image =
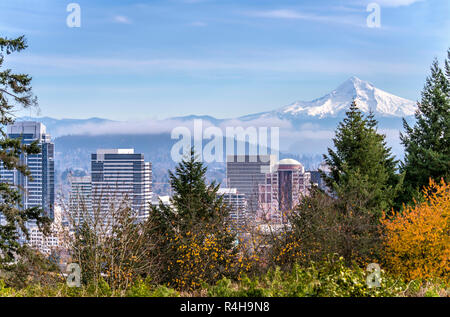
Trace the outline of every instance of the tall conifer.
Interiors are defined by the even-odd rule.
[[[378,213],[391,207],[400,183],[400,178],[396,173],[396,167],[397,163],[391,153],[391,149],[386,146],[385,136],[377,132],[377,123],[372,112],[366,117],[358,108],[354,100],[346,114],[346,118],[339,124],[333,141],[335,149],[328,149],[328,155],[324,155],[324,159],[330,170],[329,174],[323,176],[329,188],[344,202],[350,206],[358,205],[362,211]],[[355,194],[350,200],[341,198],[351,193]],[[343,206],[347,212],[348,206]]]
[[[421,101],[418,104],[418,109],[415,115],[416,121],[412,128],[404,119],[403,122],[405,133],[401,135],[401,141],[405,148],[405,158],[400,169],[405,173],[404,188],[401,200],[406,203],[411,201],[411,199],[417,197],[423,186],[427,185],[430,177],[438,182],[442,177],[448,182],[450,179],[450,49],[445,64],[445,71],[440,68],[437,60],[434,61],[431,67],[431,74],[426,80],[422,93]]]
[[[10,69],[4,69],[5,56],[20,52],[27,48],[26,39],[22,36],[15,39],[11,39],[0,37],[0,163],[6,169],[10,170],[14,169],[26,176],[31,177],[30,169],[20,160],[20,155],[40,154],[40,149],[36,141],[29,145],[22,144],[21,139],[10,139],[4,129],[6,125],[14,123],[14,112],[20,109],[37,106],[37,100],[32,91],[31,82],[32,78],[28,74],[15,73]],[[3,223],[0,223],[0,271],[14,272],[15,277],[20,273],[22,282],[27,279],[26,272],[29,268],[23,268],[21,262],[34,255],[26,245],[19,243],[19,239],[22,234],[29,239],[29,231],[26,225],[27,221],[34,221],[43,229],[44,233],[48,233],[50,220],[45,214],[41,207],[24,208],[21,197],[23,190],[19,187],[0,180],[0,213],[3,217]]]

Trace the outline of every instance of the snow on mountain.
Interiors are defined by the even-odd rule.
[[[267,122],[274,122],[278,119],[289,121],[294,128],[304,127],[304,123],[314,123],[326,128],[335,127],[337,122],[341,120],[354,98],[358,106],[363,112],[373,111],[380,123],[384,127],[397,129],[402,127],[401,116],[410,120],[416,109],[415,102],[391,94],[377,88],[372,84],[355,77],[351,77],[334,90],[322,97],[311,101],[300,101],[273,111],[251,114],[237,118],[219,119],[209,116],[201,116],[195,115],[171,118],[167,120],[191,121],[197,119],[208,121],[217,126],[226,123],[233,125],[239,125],[239,121],[254,121],[253,125],[262,124],[267,125]],[[55,137],[70,134],[78,134],[77,132],[86,130],[113,121],[101,118],[79,119],[57,119],[46,117],[36,118],[24,117],[18,119],[19,121],[28,120],[36,120],[45,124],[49,132]],[[145,129],[136,128],[136,134],[142,134]],[[148,134],[157,134],[153,125]],[[126,126],[126,122],[121,122]]]
[[[415,102],[393,95],[377,88],[373,85],[356,77],[351,77],[336,89],[322,97],[309,102],[299,101],[275,111],[279,117],[295,117],[310,116],[319,118],[330,117],[337,117],[343,115],[348,108],[354,98],[358,106],[362,111],[367,112],[370,110],[374,111],[376,115],[386,117],[401,117],[413,115],[416,109]]]

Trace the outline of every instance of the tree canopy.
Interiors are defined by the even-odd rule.
[[[391,149],[386,145],[385,136],[377,131],[377,123],[372,112],[367,117],[359,110],[355,101],[353,101],[343,120],[338,127],[333,141],[335,149],[328,148],[328,155],[324,155],[325,162],[330,169],[330,173],[321,173],[327,185],[347,206],[343,206],[345,210],[356,206],[364,211],[378,213],[392,207],[396,193],[401,183],[401,178],[396,172],[397,162],[391,153]],[[352,198],[347,200],[342,200],[342,197]]]
[[[404,188],[402,196],[402,201],[406,203],[411,202],[412,198],[417,198],[423,187],[428,184],[429,178],[439,182],[442,177],[446,182],[450,182],[450,48],[445,63],[445,69],[441,69],[437,60],[434,61],[431,67],[431,74],[427,77],[415,117],[416,121],[412,128],[404,119],[403,122],[405,133],[401,133],[401,141],[405,148],[405,159],[401,166],[401,171],[405,173]]]
[[[5,56],[20,52],[27,48],[26,39],[22,36],[15,39],[11,39],[0,37],[0,123],[1,127],[0,146],[0,163],[8,170],[14,169],[30,178],[30,172],[27,166],[20,161],[20,155],[38,154],[41,150],[36,142],[28,145],[22,144],[20,139],[12,139],[7,136],[5,126],[14,122],[14,112],[20,109],[37,106],[37,99],[33,94],[31,84],[32,79],[28,74],[14,73],[12,69],[4,69]],[[21,197],[21,188],[12,184],[7,183],[0,179],[0,213],[4,219],[0,226],[0,270],[11,271],[18,267],[25,256],[30,254],[27,246],[20,243],[19,238],[23,234],[28,240],[29,236],[26,224],[30,221],[35,221],[37,225],[47,232],[50,221],[45,215],[41,207],[24,208]]]

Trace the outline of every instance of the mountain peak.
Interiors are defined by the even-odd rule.
[[[360,78],[355,76],[351,76],[351,77],[347,79],[344,83],[349,82],[354,83],[356,83],[367,82],[360,79]]]
[[[367,84],[367,81],[365,81],[356,76],[352,76],[346,81],[359,82],[366,82]]]
[[[310,116],[322,118],[327,117],[335,117],[343,115],[353,100],[355,100],[358,106],[362,111],[367,112],[371,110],[380,116],[388,116],[401,117],[413,115],[415,111],[416,107],[414,102],[391,94],[375,87],[374,85],[355,76],[352,76],[341,84],[336,89],[322,97],[311,101],[298,101],[279,110],[281,116]]]
[[[339,86],[337,90],[342,87],[352,86],[355,88],[360,87],[358,88],[363,88],[367,89],[374,88],[374,85],[367,81],[361,79],[355,76],[353,76],[349,78]]]

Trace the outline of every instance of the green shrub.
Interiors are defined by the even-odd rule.
[[[142,279],[138,279],[133,285],[126,293],[126,296],[131,297],[178,297],[179,293],[176,291],[165,286],[157,286],[151,285],[150,279],[146,279],[144,282]]]
[[[377,296],[395,296],[405,289],[405,285],[402,281],[392,278],[381,271],[381,287],[372,289],[367,286],[366,279],[367,273],[362,269],[355,265],[351,267],[346,266],[343,258],[330,257],[328,260],[321,263],[312,263],[307,267],[302,267],[296,263],[289,272],[284,272],[277,268],[271,270],[266,274],[258,278],[256,277],[250,278],[245,276],[241,281],[234,283],[227,279],[222,279],[215,285],[208,289],[208,296],[228,297],[232,296],[247,297],[257,296],[266,297],[358,297]]]
[[[0,280],[0,297],[10,297],[15,295],[15,293],[13,289],[6,287],[6,285],[4,281],[2,280]]]
[[[313,262],[306,267],[295,263],[289,271],[284,271],[279,268],[270,269],[267,273],[249,277],[244,274],[238,282],[224,277],[214,285],[203,284],[201,292],[193,293],[183,293],[184,296],[237,297],[347,297],[418,296],[429,297],[444,296],[448,297],[450,293],[448,284],[441,280],[413,280],[407,284],[401,279],[381,271],[381,286],[377,288],[369,288],[366,283],[367,273],[364,268],[355,265],[348,267],[342,257],[331,256],[324,262]],[[116,296],[139,297],[179,297],[180,293],[166,286],[156,285],[148,278],[145,280],[139,279],[125,291],[113,291],[106,281],[102,280],[96,285],[92,284],[78,288],[71,288],[62,282],[48,286],[43,286],[39,284],[31,284],[21,289],[7,287],[4,281],[0,280],[0,297],[10,296],[19,297],[103,297]]]
[[[160,285],[155,288],[150,297],[178,297],[180,296],[178,292],[176,290],[169,288],[165,286]]]

